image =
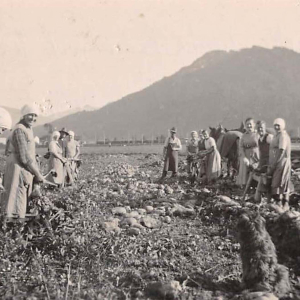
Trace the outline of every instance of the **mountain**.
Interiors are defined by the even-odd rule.
[[[52,123],[58,128],[65,127],[72,130],[86,140],[103,139],[104,135],[108,139],[121,138],[127,139],[156,136],[162,134],[166,135],[169,127],[176,126],[181,137],[185,137],[192,130],[197,130],[222,123],[228,128],[235,128],[240,126],[241,121],[250,116],[267,121],[268,126],[272,126],[272,121],[277,117],[286,118],[288,129],[297,129],[300,124],[299,112],[300,84],[300,54],[289,49],[276,47],[271,50],[255,46],[249,49],[243,49],[239,51],[214,51],[207,53],[190,65],[183,68],[173,75],[165,78],[138,92],[129,95],[98,110],[89,112],[83,111],[64,117]],[[45,133],[42,127],[37,127],[36,132],[40,135]]]

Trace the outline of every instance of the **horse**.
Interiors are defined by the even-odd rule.
[[[236,176],[238,172],[239,168],[239,142],[244,130],[242,126],[238,129],[230,130],[225,129],[221,124],[215,128],[210,127],[210,136],[214,138],[216,142],[218,150],[220,153],[221,157],[227,159],[227,176],[230,176],[230,170],[233,169],[232,177]]]

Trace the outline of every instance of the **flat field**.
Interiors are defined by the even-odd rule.
[[[130,153],[139,154],[151,154],[162,153],[163,145],[131,145],[127,146],[110,146],[112,147],[104,146],[96,146],[94,147],[88,146],[81,147],[82,153],[92,154],[132,154]]]
[[[128,145],[120,146],[110,146],[112,147],[104,146],[100,146],[97,145],[93,146],[87,146],[81,147],[81,152],[84,154],[161,154],[163,149],[163,145],[132,145],[126,146]],[[296,151],[300,151],[300,144],[292,144],[292,150]],[[38,148],[37,151],[39,154],[43,154],[48,150],[45,148]],[[185,155],[185,145],[183,145],[183,149],[182,153],[179,154],[184,155]],[[2,152],[3,154],[3,149]]]
[[[242,292],[241,278],[242,272],[236,228],[237,218],[234,207],[230,211],[219,205],[218,195],[225,195],[240,203],[243,191],[229,179],[221,179],[213,185],[201,185],[191,186],[186,173],[184,157],[180,157],[180,175],[178,180],[168,179],[162,184],[157,183],[162,171],[161,153],[162,146],[121,147],[82,147],[80,175],[75,187],[67,187],[60,189],[42,189],[43,196],[30,202],[39,210],[39,217],[24,223],[17,223],[0,232],[0,299],[7,299],[231,299]],[[290,269],[290,276],[293,281],[293,289],[290,296],[283,299],[297,299],[299,271],[296,261],[290,259],[285,262]],[[0,170],[4,170],[4,158],[2,153],[0,159]],[[248,202],[250,209],[257,207],[251,201],[251,190]],[[37,149],[40,154],[45,153],[46,149]],[[42,164],[45,170],[47,161],[43,159]],[[268,208],[263,206],[262,213],[268,212]]]

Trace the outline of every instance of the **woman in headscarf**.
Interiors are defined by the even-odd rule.
[[[63,186],[64,184],[65,173],[64,170],[64,165],[67,161],[67,159],[63,157],[63,150],[59,142],[60,132],[56,131],[55,130],[52,134],[52,140],[49,145],[49,151],[50,155],[49,162],[49,171],[54,170],[54,174],[51,172],[49,175],[49,181],[54,183],[58,185],[59,186]]]
[[[193,156],[198,152],[198,142],[199,140],[197,131],[192,131],[191,134],[191,138],[188,142],[186,147],[187,151],[187,171],[189,175],[191,172],[191,164],[193,160]]]
[[[205,166],[204,170],[205,170],[206,179],[207,183],[210,183],[218,178],[221,174],[221,157],[216,145],[214,138],[210,137],[208,131],[203,129],[202,133],[204,141],[205,148],[205,152],[201,152],[206,156],[205,161]]]
[[[276,118],[273,123],[276,133],[270,145],[270,149],[269,168],[268,172],[272,177],[271,191],[273,199],[278,203],[276,204],[282,205],[286,210],[290,206],[288,205],[290,189],[291,165],[291,141],[289,136],[285,129],[286,125],[284,119],[280,118]]]
[[[250,168],[249,170],[249,166],[259,161],[259,154],[258,141],[259,137],[255,130],[255,123],[253,118],[247,118],[245,122],[246,131],[240,139],[239,146],[240,161],[239,172],[237,178],[237,184],[243,187],[247,184]]]
[[[178,169],[178,153],[182,148],[181,142],[177,136],[176,138],[176,132],[177,132],[175,127],[170,128],[170,136],[166,138],[164,145],[163,156],[164,154],[164,166],[163,173],[161,179],[162,181],[167,175],[167,171],[172,171],[172,177],[177,177]]]
[[[32,128],[38,116],[39,112],[38,108],[34,105],[25,105],[21,110],[22,117],[13,130],[10,141],[10,150],[11,150],[7,159],[6,168],[4,176],[4,185],[5,191],[1,196],[1,211],[7,221],[17,218],[24,219],[25,217],[27,206],[27,202],[32,191],[33,181],[35,175],[35,182],[44,182],[45,180],[40,172],[36,162],[35,143]]]
[[[76,134],[72,131],[68,131],[68,136],[67,140],[65,144],[66,158],[68,159],[71,173],[69,176],[68,180],[70,183],[77,179],[78,175],[78,166],[79,168],[78,158],[80,154],[80,147],[78,142],[74,139],[75,135]],[[71,175],[72,178],[70,178]]]

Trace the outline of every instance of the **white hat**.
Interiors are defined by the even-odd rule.
[[[38,116],[40,113],[39,108],[34,104],[32,104],[30,105],[27,104],[23,106],[21,110],[21,116],[23,117],[28,114],[36,114]]]
[[[76,134],[72,131],[68,131],[68,133],[69,135],[74,137],[75,135]]]
[[[281,118],[278,118],[274,120],[273,125],[276,125],[274,124],[280,125],[280,129],[283,130],[284,130],[286,125],[285,120]]]
[[[0,127],[7,129],[11,129],[12,124],[12,120],[10,115],[7,110],[1,107],[0,108]]]

